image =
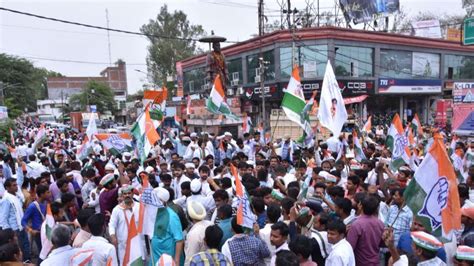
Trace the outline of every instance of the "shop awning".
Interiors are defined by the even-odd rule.
[[[368,96],[369,95],[361,95],[361,96],[346,98],[344,98],[344,104],[346,105],[350,104],[363,102]]]

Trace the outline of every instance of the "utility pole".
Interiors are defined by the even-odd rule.
[[[259,36],[262,36],[264,33],[264,10],[263,0],[258,0],[258,18],[259,32]]]
[[[291,0],[287,0],[287,15],[288,29],[292,30],[291,29]]]
[[[266,130],[267,126],[266,117],[266,111],[265,104],[266,92],[264,86],[264,79],[265,65],[269,63],[270,62],[264,61],[264,59],[262,53],[260,58],[259,56],[259,65],[260,83],[260,87],[262,99],[262,121],[264,130]]]
[[[111,51],[111,43],[110,39],[109,22],[108,9],[105,9],[106,15],[107,30],[108,44],[109,61],[109,66],[112,66]]]

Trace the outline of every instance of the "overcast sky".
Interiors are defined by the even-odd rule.
[[[12,0],[0,0],[0,6],[25,12],[106,27],[105,8],[109,13],[110,28],[136,31],[150,19],[155,19],[162,5],[167,3],[170,11],[178,9],[186,13],[190,22],[194,24],[201,24],[207,32],[214,30],[216,35],[222,35],[233,41],[241,41],[249,38],[257,32],[257,0],[176,0],[170,1],[148,0],[123,0],[119,1],[105,0],[90,0],[84,1],[62,0],[52,1],[34,0],[30,1]],[[107,36],[106,31],[92,29],[29,17],[0,10],[0,52],[29,58],[35,65],[59,72],[68,76],[96,76],[108,65],[109,59]],[[118,33],[110,33],[112,62],[120,58],[127,62],[128,93],[134,93],[147,82],[145,74],[135,71],[135,69],[146,72],[147,39],[144,37]],[[448,14],[466,14],[461,7],[462,0],[400,0],[402,8],[413,15],[421,11],[430,11],[437,14],[449,11]],[[277,0],[265,0],[265,6],[269,14],[275,16],[279,8]],[[334,9],[334,0],[320,0],[321,10]],[[292,6],[303,9],[307,0],[292,0]],[[65,62],[63,61],[80,61],[84,63]]]

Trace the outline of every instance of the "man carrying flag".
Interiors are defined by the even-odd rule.
[[[461,229],[461,216],[460,203],[455,172],[447,154],[441,136],[438,134],[434,136],[434,142],[414,175],[414,177],[405,191],[404,196],[406,203],[420,222],[422,223],[427,232],[431,232],[436,236],[450,237],[454,230]]]
[[[136,141],[136,147],[138,150],[138,156],[141,162],[143,163],[148,155],[150,151],[155,144],[160,138],[155,128],[155,125],[150,117],[149,110],[148,106],[146,106],[144,112],[137,120],[131,130],[132,134]]]
[[[324,78],[322,85],[320,105],[318,116],[320,124],[328,129],[332,132],[335,137],[339,136],[342,130],[343,126],[346,121],[348,117],[347,113],[341,93],[340,89],[332,68],[330,61],[328,60],[325,73]]]

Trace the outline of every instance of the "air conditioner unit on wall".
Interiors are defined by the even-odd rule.
[[[237,80],[232,80],[231,82],[231,86],[238,86],[239,85],[239,81]]]
[[[230,89],[227,89],[227,95],[229,96],[233,96],[234,94],[234,90],[232,88],[228,88]]]
[[[256,83],[260,83],[261,82],[261,78],[260,75],[256,75],[258,76],[255,76],[254,82]]]

